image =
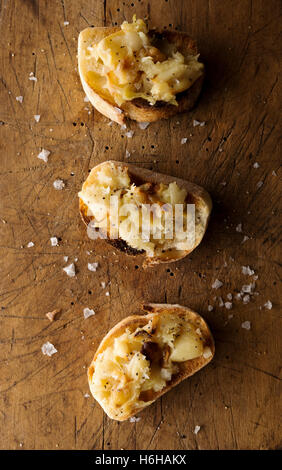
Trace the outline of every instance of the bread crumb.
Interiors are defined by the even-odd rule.
[[[50,322],[53,322],[55,320],[55,316],[61,311],[59,310],[53,310],[53,311],[46,313],[46,316]]]

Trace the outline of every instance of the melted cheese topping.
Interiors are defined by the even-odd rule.
[[[113,98],[115,103],[120,106],[125,102],[138,98],[143,98],[153,105],[158,101],[164,101],[171,104],[177,105],[176,94],[188,89],[203,73],[203,64],[198,61],[198,56],[190,55],[185,57],[170,44],[162,51],[153,45],[148,33],[148,29],[144,21],[133,16],[133,23],[123,22],[120,30],[104,38],[99,43],[88,46],[86,53],[87,69],[85,78],[87,83],[94,89],[107,97],[108,94]]]
[[[93,395],[110,417],[116,418],[134,413],[152,401],[151,392],[159,392],[168,384],[179,369],[179,363],[202,356],[204,352],[204,347],[200,329],[195,327],[183,317],[166,313],[157,317],[157,321],[151,320],[142,328],[128,329],[121,335],[113,339],[111,344],[98,355],[95,361],[94,369],[90,375],[90,387]]]
[[[94,217],[95,227],[99,228],[111,238],[121,238],[131,247],[137,250],[145,251],[148,257],[161,256],[169,250],[188,250],[193,249],[195,242],[195,230],[197,238],[205,223],[202,215],[196,209],[196,219],[187,212],[187,206],[185,202],[187,195],[187,190],[179,188],[175,181],[168,185],[162,184],[155,185],[148,183],[138,186],[132,182],[127,167],[121,167],[110,162],[101,167],[98,171],[94,168],[84,184],[79,196],[88,208],[88,215]],[[175,210],[176,204],[183,204],[183,225],[177,228],[175,223]],[[112,202],[112,196],[116,196],[116,206]],[[171,222],[167,222],[170,215]]]

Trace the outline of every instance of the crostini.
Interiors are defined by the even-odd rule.
[[[110,330],[99,345],[88,371],[88,379],[91,393],[112,420],[125,421],[151,404],[158,398],[183,380],[192,375],[208,364],[213,358],[215,350],[213,338],[208,326],[200,315],[188,308],[179,305],[163,304],[147,304],[142,307],[148,314],[128,316]]]
[[[86,28],[79,34],[78,45],[78,66],[80,78],[85,92],[92,105],[101,113],[110,119],[122,125],[127,117],[138,122],[150,122],[169,117],[192,108],[195,104],[202,87],[204,75],[204,65],[200,63],[196,43],[186,32],[149,30],[144,21],[133,16],[133,23],[124,22],[120,27],[100,27]]]
[[[185,257],[199,245],[205,233],[210,215],[212,204],[209,194],[202,188],[187,181],[158,173],[126,163],[114,161],[106,161],[94,167],[89,174],[79,193],[79,204],[81,217],[88,228],[88,234],[90,238],[98,238],[95,233],[99,231],[99,237],[104,239],[118,249],[130,255],[143,255],[143,266],[177,261]],[[177,222],[179,211],[183,207],[183,218],[180,217],[181,227]]]

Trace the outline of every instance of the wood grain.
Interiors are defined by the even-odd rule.
[[[1,138],[0,207],[1,211],[0,392],[1,449],[274,449],[280,446],[279,412],[281,339],[279,299],[280,278],[279,217],[281,194],[279,184],[280,145],[279,106],[281,99],[279,76],[281,3],[277,0],[225,0],[160,0],[124,2],[120,1],[24,0],[2,0],[0,4],[1,37],[0,128]],[[108,126],[108,121],[85,102],[77,71],[76,49],[78,32],[88,25],[115,25],[130,19],[135,11],[141,17],[148,15],[151,25],[186,30],[197,40],[207,71],[205,86],[197,107],[191,112],[169,120],[152,124],[143,132],[132,122],[133,138],[127,138],[117,125]],[[212,195],[214,208],[209,229],[200,247],[187,258],[171,266],[157,266],[149,272],[141,269],[138,259],[124,257],[101,241],[94,244],[88,238],[79,217],[77,194],[91,167],[107,159],[124,160],[127,149],[132,163],[189,180],[205,187]],[[216,356],[213,363],[163,397],[142,413],[139,423],[117,423],[109,420],[92,398],[84,397],[88,390],[86,369],[100,340],[108,329],[123,317],[137,312],[141,301],[178,303],[189,306],[203,315],[215,334]],[[249,266],[257,272],[256,293],[248,304],[236,299],[235,294],[252,279],[242,274],[242,266]],[[71,263],[76,258],[77,276],[69,279],[63,271],[65,255]],[[41,346],[47,341],[53,343],[59,352],[50,358],[42,354]],[[219,306],[219,295],[226,301],[228,292],[234,295],[232,311]],[[47,164],[36,158],[42,147],[51,151]],[[61,192],[53,189],[53,181],[61,177],[67,185]],[[55,309],[62,311],[51,324],[44,314]],[[83,320],[84,307],[95,308],[96,316]],[[99,261],[97,273],[87,270],[87,262]],[[225,283],[217,292],[211,286],[216,277]],[[59,247],[51,247],[51,236],[59,237]],[[206,122],[205,127],[193,127],[193,119]],[[250,331],[240,327],[245,320],[252,322]],[[269,311],[263,306],[268,299],[274,307]],[[196,424],[202,426],[197,436],[193,432]],[[28,80],[32,71],[38,82]],[[189,138],[186,144],[180,145],[182,137]],[[39,123],[34,120],[36,113],[41,115]],[[242,223],[242,233],[235,230]],[[22,104],[15,99],[23,95]],[[31,240],[35,247],[26,248]],[[244,235],[250,238],[242,244]]]

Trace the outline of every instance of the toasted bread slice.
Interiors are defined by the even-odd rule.
[[[110,330],[100,343],[88,370],[88,379],[91,392],[110,418],[120,421],[126,420],[145,408],[185,379],[191,376],[208,364],[212,360],[215,351],[214,340],[207,324],[201,316],[187,307],[169,304],[149,304],[143,305],[143,310],[148,314],[130,316],[122,320]],[[138,360],[143,361],[136,369],[132,369],[132,361]],[[141,341],[142,346],[138,348],[138,343],[132,345],[131,341]],[[169,331],[173,338],[172,343],[167,335]],[[119,364],[123,370],[119,377]],[[113,365],[118,356],[118,366]],[[118,349],[119,344],[123,345],[122,350]],[[179,357],[179,347],[181,343],[181,352]],[[130,352],[126,355],[126,346]],[[140,372],[145,375],[140,379]],[[111,362],[110,368],[108,362],[109,358]],[[191,359],[184,360],[186,356]],[[164,368],[167,373],[162,373]],[[193,349],[199,347],[199,351]],[[174,360],[169,359],[170,355]],[[171,332],[175,326],[175,331]],[[186,331],[188,336],[184,336]]]
[[[86,56],[87,54],[87,48],[99,43],[104,38],[120,30],[120,27],[96,27],[92,28],[87,28],[80,32],[78,40],[78,68],[81,81],[84,90],[88,98],[94,107],[102,114],[121,125],[125,123],[126,117],[139,122],[152,122],[162,119],[166,119],[176,114],[189,110],[193,108],[198,98],[202,88],[204,77],[204,68],[202,73],[188,89],[176,95],[177,105],[168,104],[164,101],[157,101],[155,105],[151,106],[146,100],[138,98],[129,101],[125,101],[122,105],[118,106],[111,95],[104,89],[102,94],[100,89],[88,83],[87,76],[88,68]],[[160,31],[153,30],[148,33],[158,43],[161,41],[174,45],[181,54],[185,57],[198,55],[196,43],[187,33],[178,31]]]
[[[143,264],[144,268],[155,264],[173,262],[182,259],[195,249],[199,244],[203,237],[207,227],[212,207],[212,202],[208,193],[201,187],[182,179],[162,174],[143,168],[137,167],[129,163],[118,162],[114,161],[106,161],[94,167],[83,185],[80,195],[79,206],[80,212],[82,219],[87,226],[91,221],[95,220],[93,216],[89,214],[88,206],[85,201],[86,198],[82,199],[82,193],[88,189],[95,186],[95,180],[98,173],[109,165],[118,169],[127,171],[131,181],[138,186],[147,183],[154,185],[176,183],[179,188],[187,192],[185,203],[195,205],[195,215],[196,221],[194,242],[186,249],[175,249],[170,247],[153,255],[149,255],[144,249],[140,250],[135,248],[123,239],[118,237],[112,238],[109,232],[105,233],[104,237],[106,241],[121,251],[132,256],[142,255],[144,260]]]

